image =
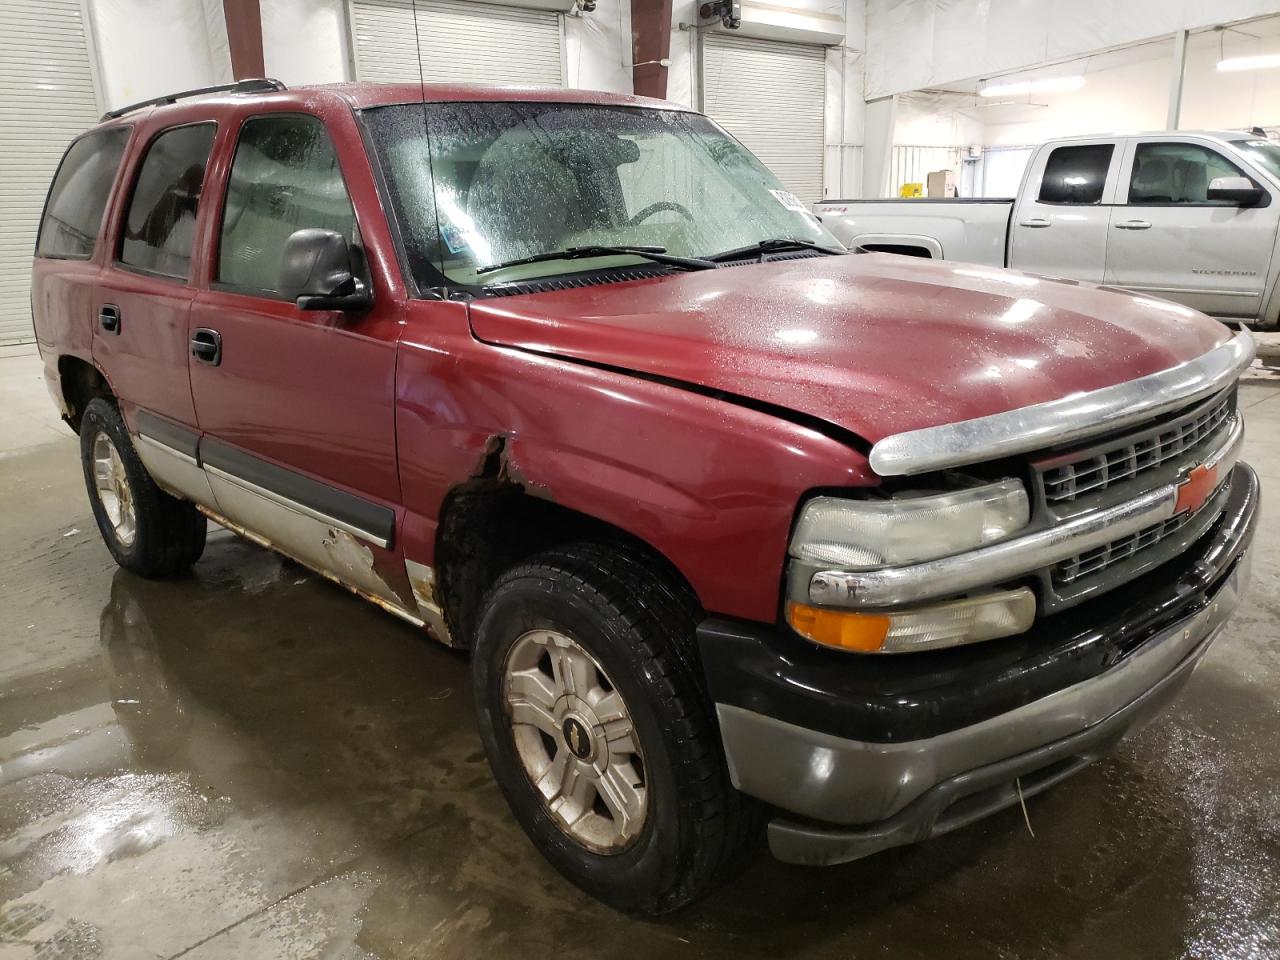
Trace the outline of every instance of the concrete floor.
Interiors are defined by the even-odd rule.
[[[88,512],[73,436],[55,421],[33,354],[10,350],[0,364],[0,958],[427,957],[708,957],[1255,958],[1280,956],[1280,558],[1271,503],[1265,509],[1248,600],[1169,715],[1072,780],[1028,802],[1032,836],[1017,809],[925,845],[822,871],[785,867],[762,855],[733,885],[674,918],[645,922],[613,915],[558,878],[510,819],[481,755],[466,678],[467,662],[381,612],[279,557],[219,531],[189,579],[150,584],[114,567]],[[1248,457],[1268,483],[1280,483],[1280,387],[1263,364],[1245,388]]]

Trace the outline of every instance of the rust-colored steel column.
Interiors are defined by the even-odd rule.
[[[264,77],[265,73],[260,5],[259,0],[222,0],[234,80]]]
[[[670,56],[672,0],[631,0],[632,48],[633,76],[633,92],[638,95],[660,98],[667,98],[668,68],[654,61],[666,59]]]

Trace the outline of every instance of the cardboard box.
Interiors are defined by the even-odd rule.
[[[956,197],[956,191],[954,175],[950,169],[930,172],[927,176],[927,196],[932,197]]]

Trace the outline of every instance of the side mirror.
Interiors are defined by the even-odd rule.
[[[295,231],[284,244],[277,289],[286,298],[294,301],[301,310],[337,310],[354,312],[368,309],[372,304],[372,295],[367,286],[356,274],[351,248],[346,239],[335,231],[316,228]]]
[[[1209,182],[1206,196],[1209,201],[1224,201],[1240,207],[1256,206],[1264,197],[1264,190],[1245,177],[1216,177]]]

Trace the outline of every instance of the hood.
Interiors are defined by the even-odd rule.
[[[1000,269],[879,254],[777,261],[552,292],[475,300],[469,307],[474,334],[483,341],[602,364],[739,395],[822,419],[874,443],[891,434],[997,413],[1131,380],[1200,356],[1231,336],[1223,325],[1187,307],[1090,284],[1042,278]]]

